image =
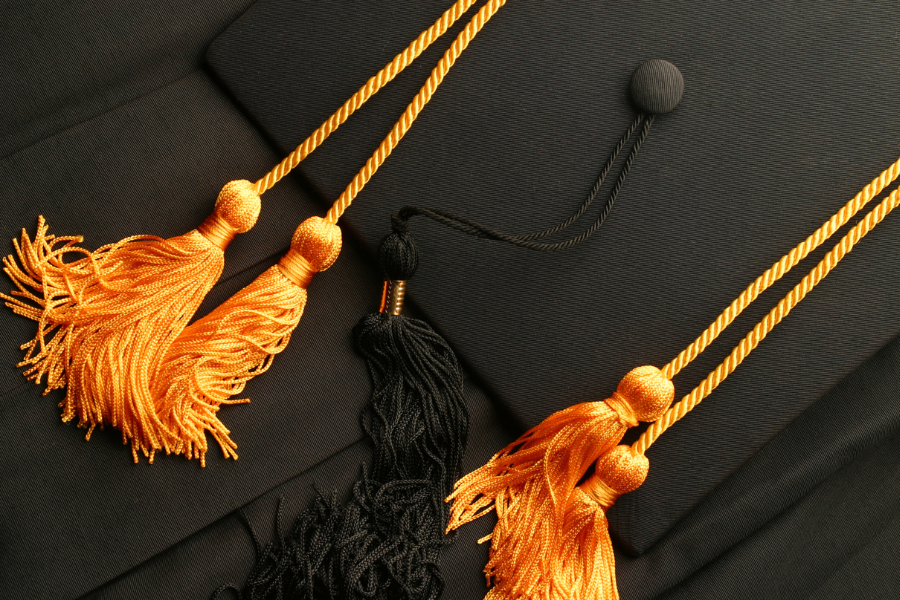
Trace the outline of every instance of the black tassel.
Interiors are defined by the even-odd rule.
[[[262,548],[257,542],[257,562],[247,581],[242,597],[251,600],[438,600],[445,585],[438,566],[439,553],[449,538],[444,534],[450,511],[445,501],[461,471],[461,462],[468,435],[469,417],[464,401],[462,372],[456,356],[446,342],[423,321],[401,315],[402,297],[396,298],[397,284],[411,279],[418,265],[418,253],[403,223],[395,220],[393,233],[385,238],[379,251],[382,270],[395,291],[394,303],[362,319],[354,331],[359,352],[367,362],[374,390],[362,418],[363,428],[375,446],[371,468],[354,486],[351,498],[343,505],[320,494],[312,506],[301,513],[290,532],[283,536],[277,523],[275,541]]]
[[[451,348],[426,322],[399,314],[401,306],[396,297],[384,304],[382,312],[364,317],[354,330],[358,349],[366,361],[373,384],[373,394],[363,416],[363,427],[374,443],[374,455],[369,477],[356,484],[351,510],[358,526],[365,532],[352,547],[348,544],[342,549],[359,561],[345,576],[354,597],[380,598],[437,599],[445,586],[437,565],[440,549],[446,542],[445,530],[450,512],[444,501],[460,473],[462,456],[467,440],[469,420],[463,397],[461,368]],[[405,228],[395,222],[395,231],[382,242],[379,254],[384,277],[394,286],[413,277],[418,261],[417,251]]]
[[[439,488],[441,502],[449,494],[458,475],[468,430],[468,416],[462,394],[463,377],[457,358],[444,339],[422,320],[394,314],[386,306],[382,312],[365,316],[355,328],[357,347],[365,359],[373,382],[373,396],[366,409],[363,424],[376,449],[370,479],[380,482],[414,479],[433,481]],[[386,236],[380,251],[382,270],[390,282],[407,281],[414,275],[418,260],[417,250],[405,230]]]

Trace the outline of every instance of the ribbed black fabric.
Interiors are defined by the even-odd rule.
[[[682,74],[671,62],[660,59],[653,59],[640,65],[632,77],[629,88],[631,98],[639,110],[654,114],[664,114],[669,112],[677,106],[683,96],[685,85]]]
[[[4,2],[0,7],[3,41],[0,45],[0,106],[0,157],[5,157],[47,138],[126,104],[194,72],[202,63],[202,57],[210,41],[252,4],[252,0],[203,1],[186,3],[175,0],[160,0],[150,7],[140,2],[104,0],[61,7],[54,1],[35,0],[27,2]]]

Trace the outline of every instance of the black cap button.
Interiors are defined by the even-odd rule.
[[[675,65],[667,61],[659,59],[654,59],[641,64],[632,75],[630,86],[630,93],[632,100],[640,110],[646,113],[657,114],[667,113],[675,108],[681,100],[684,90],[684,82],[682,74]]]

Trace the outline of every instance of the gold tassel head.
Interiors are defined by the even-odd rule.
[[[261,198],[257,192],[256,185],[246,180],[234,180],[226,184],[218,194],[213,213],[198,227],[198,231],[212,243],[224,251],[236,234],[248,232],[255,224],[261,211]]]
[[[320,217],[310,217],[300,224],[292,237],[290,249],[282,258],[278,265],[284,276],[301,288],[307,288],[314,274],[328,269],[336,260],[342,247],[342,236],[340,228],[336,225]]]
[[[632,426],[636,426],[639,421],[645,422],[654,421],[660,417],[669,407],[674,399],[674,385],[663,373],[660,369],[653,366],[641,366],[633,369],[623,377],[612,396],[605,402]]]
[[[342,233],[338,226],[320,217],[315,216],[307,219],[299,225],[292,236],[291,245],[291,250],[298,252],[309,262],[314,271],[319,272],[326,270],[335,262],[342,248]]]
[[[642,485],[646,478],[649,470],[649,461],[644,455],[636,452],[631,446],[623,445],[618,445],[599,458],[595,464],[595,472],[579,488],[598,503],[604,512],[610,508],[618,497],[626,493],[633,491]]]

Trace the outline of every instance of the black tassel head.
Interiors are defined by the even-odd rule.
[[[379,250],[379,260],[382,273],[385,280],[394,281],[406,281],[412,278],[417,270],[419,259],[418,250],[412,238],[408,233],[406,221],[394,216],[392,220],[392,226],[393,232],[385,237],[382,241]]]

